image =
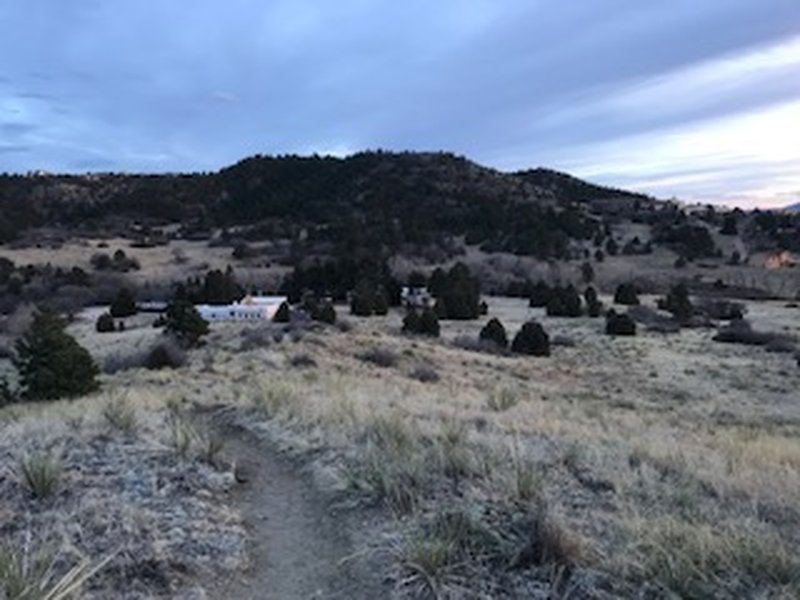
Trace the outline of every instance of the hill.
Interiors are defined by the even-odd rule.
[[[639,195],[598,187],[561,173],[541,169],[517,173],[502,173],[448,153],[390,153],[364,152],[345,158],[310,156],[255,156],[212,174],[127,175],[123,174],[0,176],[0,242],[9,241],[28,228],[54,226],[98,232],[135,223],[150,225],[181,222],[188,231],[240,226],[257,229],[261,236],[294,238],[302,232],[311,239],[347,246],[396,248],[404,244],[431,244],[445,236],[466,236],[471,243],[486,244],[488,248],[546,257],[564,255],[570,239],[590,239],[596,232],[597,224],[578,203],[614,196],[647,198]]]

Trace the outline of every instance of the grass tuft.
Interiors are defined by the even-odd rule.
[[[487,405],[489,409],[495,412],[504,412],[516,406],[520,401],[519,395],[513,390],[509,388],[500,388],[491,392],[487,400]]]
[[[38,452],[24,456],[20,461],[18,469],[21,481],[33,497],[42,499],[53,495],[59,487],[61,480],[62,466],[59,460],[48,453]]]
[[[135,430],[137,423],[137,417],[135,408],[128,403],[125,399],[120,398],[109,402],[102,408],[102,415],[107,423],[114,428],[126,433],[130,433]]]

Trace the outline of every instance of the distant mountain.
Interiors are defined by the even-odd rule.
[[[344,158],[309,156],[254,156],[213,174],[130,175],[126,174],[0,176],[0,243],[31,227],[55,226],[103,232],[112,224],[156,225],[175,221],[198,230],[240,226],[257,227],[262,239],[297,238],[303,231],[305,239],[361,248],[397,248],[404,244],[430,244],[451,236],[465,235],[470,243],[485,244],[487,248],[549,257],[563,255],[571,239],[589,239],[595,234],[598,223],[575,204],[611,197],[646,199],[643,195],[597,186],[559,172],[542,169],[506,174],[448,153],[377,152],[363,152]]]
[[[787,206],[782,209],[785,212],[790,212],[794,213],[796,212],[800,212],[800,202],[798,203]]]

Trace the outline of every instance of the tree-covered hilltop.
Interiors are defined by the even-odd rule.
[[[0,176],[0,242],[9,241],[28,228],[47,226],[100,230],[109,223],[158,224],[176,221],[196,230],[245,225],[256,226],[265,237],[294,239],[301,234],[312,240],[333,242],[343,249],[383,247],[393,249],[405,244],[429,244],[447,236],[466,236],[469,242],[483,244],[486,248],[547,257],[563,255],[571,239],[590,239],[596,234],[597,222],[575,203],[577,180],[565,176],[547,187],[528,180],[530,176],[502,173],[448,153],[393,153],[377,151],[360,153],[346,158],[311,156],[254,156],[213,174],[126,175],[122,174]]]

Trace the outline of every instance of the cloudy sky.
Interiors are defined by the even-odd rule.
[[[800,201],[800,0],[320,0],[0,0],[0,171],[139,171],[214,170],[253,153],[346,153],[369,148],[426,150],[447,149],[504,171],[545,165],[605,183],[691,201],[768,206]]]

